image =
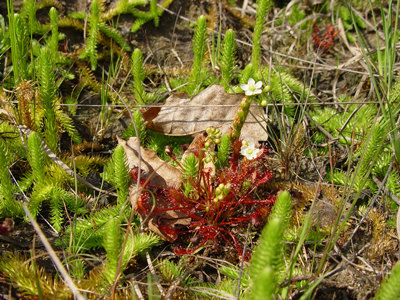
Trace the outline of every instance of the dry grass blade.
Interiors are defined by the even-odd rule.
[[[397,231],[399,240],[400,240],[400,207],[397,212],[397,224],[396,222],[397,227]]]
[[[38,235],[44,246],[49,254],[50,257],[56,266],[62,277],[70,289],[76,299],[81,300],[85,300],[85,298],[79,291],[72,279],[56,254],[36,221],[31,214],[28,208],[23,203],[23,208],[25,213]]]

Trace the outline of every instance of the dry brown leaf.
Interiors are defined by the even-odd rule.
[[[160,159],[153,150],[140,147],[141,165],[141,177],[149,180],[147,185],[164,189],[171,187],[179,189],[181,185],[181,172],[176,168]],[[174,230],[166,230],[170,228],[190,225],[191,218],[177,209],[154,211],[149,218],[140,208],[138,211],[148,228],[162,238],[174,243],[178,236]],[[123,145],[128,160],[129,168],[134,169],[139,167],[138,138],[132,137],[126,141],[117,137],[119,145]],[[130,197],[131,203],[135,206],[134,209],[138,209],[135,199],[137,190],[134,185],[130,192]],[[167,201],[162,198],[156,198],[157,203],[164,207],[168,207]]]
[[[225,93],[223,85],[212,85],[195,96],[191,100],[187,94],[183,92],[174,94],[168,97],[157,116],[152,121],[148,123],[148,127],[153,130],[163,134],[181,136],[190,136],[203,131],[208,127],[213,127],[220,128],[222,133],[228,133],[238,109],[241,100],[244,96],[244,93],[234,94]],[[267,140],[268,136],[265,130],[254,118],[250,113],[242,129],[242,137],[248,141],[258,142]],[[256,106],[251,106],[250,111],[257,119],[261,124],[265,124],[266,115],[264,115],[263,111]],[[234,105],[232,106],[218,106],[220,105]]]
[[[162,160],[157,156],[155,151],[153,150],[140,147],[141,161],[141,178],[149,178],[149,185],[161,188],[172,187],[179,188],[181,184],[181,174],[178,169]],[[132,169],[138,168],[139,163],[138,144],[138,139],[135,137],[131,137],[126,141],[118,137],[118,144],[123,146],[128,160],[129,168]]]

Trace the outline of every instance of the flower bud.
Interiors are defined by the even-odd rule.
[[[245,98],[243,98],[240,104],[240,108],[241,108],[245,111],[249,109],[251,101],[247,101],[247,99]]]
[[[210,142],[207,141],[204,145],[204,146],[207,150],[210,146],[211,145]]]
[[[171,146],[167,145],[165,148],[165,151],[168,156],[172,157],[173,155],[173,150]]]
[[[209,154],[210,156],[215,157],[216,155],[216,153],[214,152],[209,152]]]
[[[218,186],[215,190],[215,193],[217,196],[221,194],[221,190]]]
[[[222,183],[220,183],[218,187],[221,191],[222,190],[225,188],[225,185]]]
[[[267,100],[262,100],[260,104],[262,107],[268,106],[267,105]]]
[[[209,127],[206,128],[206,133],[209,134],[211,133],[211,128]]]
[[[219,128],[218,130],[217,128],[215,131],[215,134],[219,134],[220,132]]]
[[[269,85],[268,85],[264,88],[263,92],[267,93],[271,91],[272,89],[273,88]]]
[[[214,140],[215,144],[220,144],[221,140],[217,138],[217,139]]]
[[[206,158],[205,157],[203,161],[206,163],[210,163],[211,161],[211,159],[208,155]]]
[[[225,195],[227,195],[231,189],[231,184],[229,183],[225,185],[224,190],[223,190]]]
[[[240,108],[237,110],[237,114],[241,122],[244,122],[245,120],[245,116],[244,112],[242,108]]]
[[[244,146],[248,146],[248,142],[244,140],[242,142],[243,147]]]

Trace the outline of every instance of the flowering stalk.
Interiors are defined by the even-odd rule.
[[[207,163],[211,162],[214,158],[216,154],[215,152],[209,150],[212,144],[220,144],[222,135],[219,129],[214,128],[209,126],[206,130],[206,131],[208,135],[206,139],[206,141],[204,145],[205,156],[203,160],[206,164]]]
[[[231,141],[237,140],[240,136],[241,130],[249,113],[250,105],[252,101],[254,95],[261,94],[262,90],[261,91],[262,83],[261,81],[255,83],[254,79],[250,78],[248,81],[248,84],[241,84],[241,89],[245,91],[246,98],[245,96],[240,103],[240,107],[237,112],[237,116],[234,119],[232,126],[229,131],[228,135]]]

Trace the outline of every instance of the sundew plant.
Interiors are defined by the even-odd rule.
[[[399,233],[400,173],[398,34],[400,3],[396,1],[310,2],[283,3],[269,0],[234,1],[128,0],[17,1],[7,0],[0,8],[0,202],[0,275],[2,282],[1,296],[28,299],[331,299],[395,299],[397,294]]]

